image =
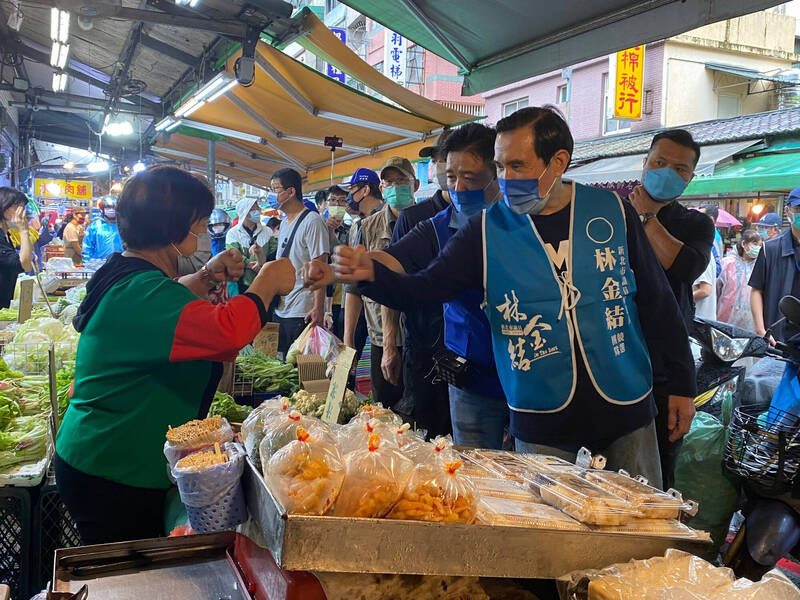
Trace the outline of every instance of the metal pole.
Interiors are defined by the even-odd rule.
[[[208,140],[207,163],[207,177],[209,185],[214,193],[216,189],[215,184],[216,161],[215,142],[214,140]]]

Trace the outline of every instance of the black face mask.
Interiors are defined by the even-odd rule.
[[[357,213],[360,213],[360,202],[355,201],[353,197],[353,192],[349,192],[347,198],[347,205],[350,210]],[[356,190],[359,191],[361,190]]]

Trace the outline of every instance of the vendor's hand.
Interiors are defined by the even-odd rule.
[[[237,249],[230,248],[214,256],[206,265],[208,270],[218,282],[224,282],[229,281],[234,282],[239,280],[242,276],[244,272],[244,263],[242,255]]]
[[[277,260],[266,263],[260,270],[254,283],[268,282],[272,289],[274,295],[285,296],[294,289],[296,282],[296,271],[290,259],[286,258],[282,258]]]
[[[339,217],[329,216],[326,222],[327,226],[330,231],[334,231],[341,226],[343,222],[343,218]]]
[[[324,319],[325,315],[323,307],[314,307],[306,314],[305,318],[305,322],[311,325],[312,327],[317,326],[324,327]]]
[[[674,396],[670,395],[668,399],[668,420],[667,425],[670,433],[669,438],[670,443],[676,441],[689,432],[691,424],[696,412],[696,409],[692,398],[686,397]]]
[[[303,271],[303,286],[309,288],[313,291],[326,287],[334,283],[335,279],[335,274],[333,268],[325,262],[315,259],[304,264]]]
[[[636,186],[629,196],[629,199],[639,215],[650,213],[657,214],[661,209],[669,203],[664,203],[658,202],[651,197],[642,184]]]
[[[381,363],[381,369],[385,380],[394,386],[398,386],[401,380],[402,372],[402,362],[397,347],[392,344],[383,346],[383,353]]]
[[[369,281],[374,281],[374,267],[372,259],[368,255],[366,249],[362,246],[352,248],[345,245],[341,245],[336,248],[334,255],[334,269],[337,279],[348,282]]]

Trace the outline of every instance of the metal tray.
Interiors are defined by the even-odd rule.
[[[693,553],[704,553],[708,542],[661,537],[589,532],[576,532],[503,526],[448,524],[398,520],[286,515],[249,459],[243,477],[248,509],[276,563],[283,569],[329,572],[374,573],[521,578],[555,578],[573,570],[602,568],[611,564],[663,555],[668,548],[676,548]]]
[[[90,600],[178,600],[207,600],[211,599],[250,600],[250,596],[234,562],[228,555],[236,537],[233,532],[215,534],[126,542],[57,550],[54,559],[54,576],[49,598],[58,598],[79,591],[86,583]]]

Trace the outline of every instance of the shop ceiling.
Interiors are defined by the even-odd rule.
[[[141,134],[132,143],[102,136],[102,151],[127,160],[141,152],[140,137],[147,143],[154,138],[152,125],[174,109],[185,96],[213,78],[221,68],[231,71],[230,58],[243,50],[246,59],[254,58],[235,73],[245,79],[256,71],[256,45],[259,39],[279,48],[295,40],[333,64],[342,63],[341,50],[321,42],[326,34],[307,9],[292,16],[293,6],[281,0],[200,0],[180,6],[168,0],[0,0],[0,47],[3,75],[2,90],[11,91],[14,105],[21,110],[21,130],[30,137],[100,151],[98,135],[106,115],[130,114]],[[596,0],[575,11],[571,4],[536,0],[457,0],[459,10],[452,10],[456,0],[344,0],[348,4],[462,67],[467,92],[473,93],[633,45],[673,35],[704,24],[745,14],[779,4],[774,0]],[[50,65],[51,33],[50,13],[54,6],[71,13],[69,60],[65,68],[69,87],[62,93],[50,92],[53,69]],[[402,101],[383,93],[417,119],[413,98]],[[349,66],[368,79],[367,64]],[[290,128],[288,123],[272,123],[278,131]]]

